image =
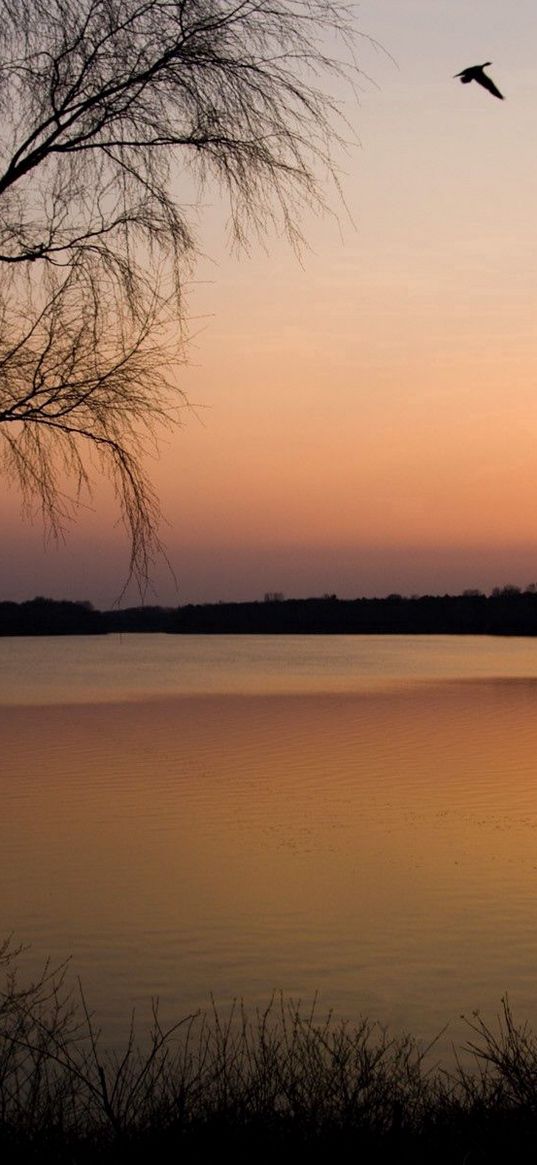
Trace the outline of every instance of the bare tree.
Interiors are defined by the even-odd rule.
[[[345,132],[339,104],[326,91],[327,77],[352,77],[352,14],[340,0],[0,0],[0,432],[7,471],[19,481],[27,506],[40,505],[47,524],[57,533],[90,482],[92,452],[113,480],[131,543],[131,573],[143,590],[158,544],[159,505],[145,470],[144,454],[160,423],[172,423],[183,396],[177,386],[177,366],[183,362],[184,321],[183,286],[196,248],[188,217],[179,200],[180,165],[200,183],[215,179],[228,195],[234,238],[240,244],[272,227],[284,230],[294,246],[299,240],[303,205],[322,207],[326,176],[337,182],[331,147]],[[70,476],[75,483],[71,502],[63,491]]]

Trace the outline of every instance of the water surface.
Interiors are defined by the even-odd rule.
[[[364,1013],[428,1039],[448,1022],[442,1050],[461,1035],[460,1013],[479,1008],[491,1016],[507,990],[516,1011],[537,1024],[537,648],[536,641],[435,637],[150,637],[0,640],[0,727],[2,738],[0,845],[0,930],[32,944],[27,960],[69,955],[111,1039],[119,1038],[132,1004],[147,1015],[149,998],[159,994],[165,1019],[207,1004],[211,993],[220,1004],[241,996],[254,1007],[277,989],[309,1001],[318,990],[321,1007],[353,1019]]]

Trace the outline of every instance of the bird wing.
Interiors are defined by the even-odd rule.
[[[500,99],[504,99],[503,95],[498,89],[490,77],[488,77],[485,73],[481,72],[473,78],[493,95]]]

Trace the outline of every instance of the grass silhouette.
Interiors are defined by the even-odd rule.
[[[315,1004],[307,1010],[276,995],[268,1007],[251,1017],[238,1005],[223,1018],[217,1009],[187,1017],[163,1030],[155,1004],[150,1042],[142,1047],[136,1040],[134,1020],[122,1051],[105,1051],[81,989],[70,989],[67,966],[46,965],[35,981],[21,985],[16,966],[21,950],[8,941],[0,949],[3,982],[0,994],[0,1153],[5,1161],[131,1163],[158,1156],[158,1161],[197,1162],[231,1156],[235,1161],[326,1162],[336,1155],[341,1162],[444,1162],[477,1165],[510,1153],[518,1161],[534,1159],[537,1142],[537,1040],[528,1027],[515,1024],[507,999],[493,1027],[476,1014],[469,1022],[466,1054],[451,1073],[431,1063],[431,1055],[410,1036],[392,1037],[385,1029],[364,1019],[356,1025],[318,1017]]]

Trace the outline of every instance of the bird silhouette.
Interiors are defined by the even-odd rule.
[[[494,96],[502,100],[505,98],[488,75],[484,73],[484,68],[493,63],[489,61],[481,65],[469,67],[454,76],[460,78],[462,84],[466,84],[475,81],[490,92]]]

